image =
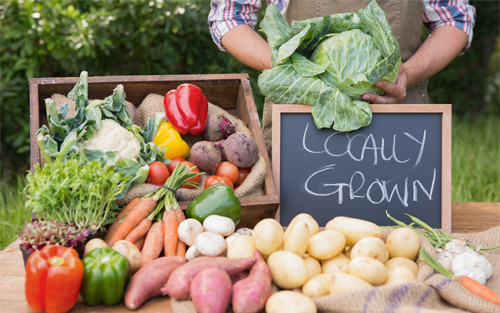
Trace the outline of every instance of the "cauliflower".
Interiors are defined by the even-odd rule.
[[[103,119],[100,123],[100,128],[94,131],[94,136],[90,139],[82,142],[83,149],[94,150],[100,150],[104,152],[109,151],[115,151],[119,153],[118,157],[122,159],[132,158],[133,159],[137,158],[140,154],[141,148],[140,142],[133,133],[127,130],[114,120],[112,119]]]

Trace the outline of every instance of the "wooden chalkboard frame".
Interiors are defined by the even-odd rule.
[[[451,154],[451,104],[434,104],[430,105],[424,104],[385,105],[373,104],[369,106],[373,114],[382,113],[441,113],[442,117],[442,161],[441,184],[442,188],[441,199],[441,229],[447,232],[451,232],[452,221],[451,202],[451,175],[452,171]],[[272,166],[274,181],[278,195],[280,194],[280,161],[281,139],[281,114],[311,113],[311,106],[307,105],[288,105],[280,104],[278,105],[273,105],[272,118]],[[280,221],[280,209],[278,209],[275,220]]]

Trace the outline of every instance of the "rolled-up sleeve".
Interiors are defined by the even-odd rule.
[[[438,27],[446,25],[454,26],[465,32],[468,37],[468,41],[462,52],[462,53],[470,47],[473,36],[473,29],[476,17],[476,11],[473,5],[469,5],[469,0],[424,0],[423,24],[431,32]]]
[[[240,25],[247,25],[254,28],[257,23],[258,19],[257,13],[262,4],[261,0],[211,0],[211,10],[208,17],[208,22],[211,35],[214,41],[221,51],[226,51],[221,42],[222,37],[230,30]],[[276,4],[282,13],[286,10],[288,0],[268,0],[267,3],[272,2]]]

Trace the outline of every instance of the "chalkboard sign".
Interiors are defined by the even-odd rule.
[[[373,116],[371,124],[364,128],[346,133],[336,131],[332,129],[317,129],[308,105],[273,105],[273,119],[272,158],[274,179],[280,195],[280,207],[277,217],[282,225],[287,226],[298,213],[310,213],[322,227],[335,216],[347,216],[371,221],[379,225],[394,225],[386,216],[386,209],[391,216],[408,223],[412,222],[404,213],[417,217],[433,227],[451,231],[451,105],[371,105]]]

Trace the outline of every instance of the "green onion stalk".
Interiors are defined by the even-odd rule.
[[[411,218],[412,222],[408,225],[394,218],[386,211],[387,217],[393,221],[397,226],[384,226],[384,228],[399,228],[404,227],[412,229],[419,234],[425,237],[436,249],[444,247],[446,244],[456,238],[456,237],[448,233],[441,230],[435,229],[429,226],[429,225],[417,218],[405,213],[405,214]],[[480,250],[492,250],[500,248],[500,245],[492,247],[479,247],[479,251]],[[467,242],[467,246],[472,249],[477,251],[478,247],[475,246]],[[419,227],[414,227],[415,223]]]
[[[158,190],[145,195],[143,198],[151,197],[158,203],[155,209],[148,217],[148,219],[153,220],[158,216],[158,220],[161,220],[162,214],[165,210],[181,209],[175,197],[175,191],[183,186],[191,186],[196,188],[200,188],[198,182],[189,181],[190,179],[203,174],[192,170],[197,167],[190,168],[184,164],[178,163],[171,175],[166,181],[164,185]]]

